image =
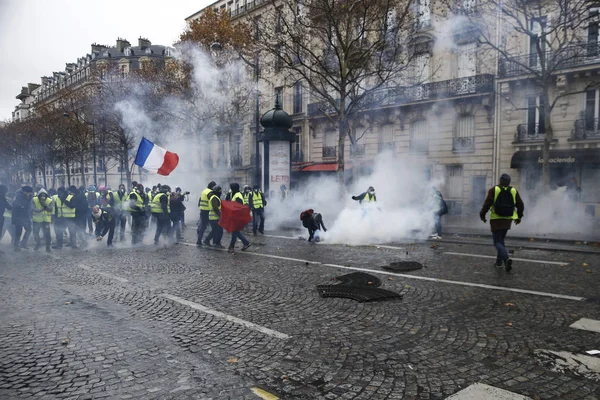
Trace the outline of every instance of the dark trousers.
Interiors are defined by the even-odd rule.
[[[114,218],[108,221],[100,221],[98,224],[100,228],[100,230],[103,234],[106,230],[108,230],[107,234],[108,232],[107,246],[112,246],[115,230],[116,225],[116,221]]]
[[[156,218],[156,231],[154,239],[154,243],[157,244],[161,235],[162,234],[168,238],[170,236],[171,222],[169,216],[165,214],[156,214],[152,216]]]
[[[437,235],[440,236],[442,236],[442,229],[441,220],[441,216],[439,213],[435,213],[434,216],[434,223]]]
[[[121,241],[125,241],[125,233],[127,218],[125,214],[126,213],[120,212],[116,215],[116,227],[118,228],[119,234],[119,240]]]
[[[508,231],[508,229],[502,229],[493,231],[492,230],[493,239],[493,243],[497,250],[497,261],[506,261],[509,257],[504,241]]]
[[[254,209],[252,210],[253,222],[253,232],[256,234],[257,230],[262,233],[264,232],[264,223],[265,219],[264,214],[264,208],[259,208],[261,209]],[[259,217],[260,219],[260,224],[259,221]]]
[[[0,239],[2,239],[5,233],[8,232],[11,237],[11,241],[12,243],[12,238],[14,235],[14,225],[12,225],[12,218],[10,217],[6,217],[2,216],[1,218],[5,221],[0,232]]]
[[[0,215],[0,239],[2,239],[4,231],[4,229],[5,217],[2,215]]]
[[[71,248],[76,248],[76,236],[74,228],[74,218],[56,218],[55,224],[56,246],[58,248],[62,248],[64,243],[64,234],[68,229],[69,235]]]
[[[247,245],[249,242],[240,231],[234,231],[233,233],[232,231],[231,238],[230,247],[234,247],[238,238],[241,240],[244,245]]]
[[[15,233],[13,237],[12,236],[13,247],[16,249],[20,247],[26,247],[28,239],[31,234],[32,229],[30,221],[13,221],[13,225],[15,226]],[[21,240],[21,236],[24,230],[25,231]]]
[[[173,216],[169,219],[171,219],[172,225],[171,233],[173,234],[174,233],[177,240],[181,240],[183,238],[182,233],[182,220],[180,216]]]
[[[51,243],[51,238],[50,223],[46,222],[33,222],[33,234],[36,244],[35,248],[38,249],[41,247],[41,242],[40,231],[42,231],[45,243],[45,248],[49,251]]]
[[[201,210],[200,213],[200,223],[197,229],[197,243],[201,243],[204,234],[206,229],[209,225],[209,211]]]
[[[93,222],[93,218],[91,214],[91,210],[87,213],[86,218],[88,232],[90,234],[94,233],[95,229],[95,226]]]
[[[132,218],[131,231],[132,229],[132,244],[134,245],[142,242],[144,233],[146,226],[146,214],[136,212],[131,214]]]
[[[213,244],[216,245],[221,245],[221,241],[223,236],[223,228],[219,225],[219,221],[217,220],[212,220],[210,221],[211,231],[207,237],[204,242],[209,243],[211,239],[213,240]]]
[[[87,244],[86,230],[87,220],[88,215],[86,213],[82,215],[77,215],[74,222],[75,226],[76,237],[79,237],[81,241],[81,245],[85,247]]]

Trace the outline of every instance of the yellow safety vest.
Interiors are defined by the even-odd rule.
[[[50,211],[44,210],[44,206],[48,207],[52,204],[52,200],[50,198],[46,198],[45,204],[42,205],[39,197],[34,197],[33,200],[34,208],[35,206],[38,210],[42,210],[44,211],[38,212],[33,212],[33,223],[41,223],[45,222],[50,223],[51,221],[52,212]]]
[[[264,206],[262,194],[261,192],[256,192],[258,193],[253,193],[253,208],[256,209],[263,208]]]
[[[241,196],[243,196],[243,203],[244,205],[248,205],[249,203],[249,197],[250,193],[245,193]]]
[[[136,201],[135,203],[136,207],[139,207],[142,211],[144,208],[144,204],[142,196],[134,190],[133,189],[127,198],[124,202],[124,204],[123,208],[125,211],[136,212],[140,212],[139,210],[135,210],[131,208],[130,204],[131,200],[129,198],[133,193],[136,197]]]
[[[363,201],[372,202],[376,202],[376,200],[375,196],[372,196],[367,192],[364,198],[363,197]]]
[[[515,209],[512,216],[501,216],[495,213],[495,209],[494,204],[491,208],[490,219],[507,219],[514,220],[518,219],[518,215],[516,209],[516,198],[517,192],[515,188],[511,188],[510,192],[513,198],[513,201],[515,205]],[[497,198],[502,190],[504,190],[508,189],[509,188],[503,189],[497,185],[496,187],[495,185],[494,202],[495,205]]]
[[[215,193],[209,200],[210,211],[209,214],[209,220],[219,220],[220,216],[215,212],[212,206],[212,200],[215,196],[219,201],[219,204],[218,208],[220,211],[221,207],[221,201],[219,197]]]
[[[118,191],[112,191],[115,204],[116,207],[120,207],[123,202],[123,201],[127,201],[126,197],[128,197],[127,194],[128,193],[123,193],[123,197],[121,199],[120,194],[120,192]]]
[[[231,199],[231,201],[236,201],[237,198],[238,200],[238,198],[242,200],[242,205],[244,201],[243,195],[239,192],[237,192]]]
[[[198,205],[200,210],[203,211],[210,211],[211,207],[210,208],[208,196],[209,194],[212,190],[208,188],[205,188],[201,193],[201,194]]]
[[[62,218],[75,218],[75,209],[73,208],[68,207],[67,205],[63,203],[61,199],[56,194],[56,200],[57,217]],[[73,195],[68,195],[66,199],[66,201],[70,201],[73,197]]]
[[[170,213],[170,195],[163,193],[157,193],[159,194],[155,195],[150,204],[151,208],[151,212],[157,214],[163,214],[164,212],[161,205],[160,201],[163,196],[167,196],[167,212]]]

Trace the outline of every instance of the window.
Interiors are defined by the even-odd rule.
[[[431,24],[431,13],[430,0],[415,0],[415,3],[413,4],[416,22],[416,29],[423,29],[429,27]]]
[[[420,53],[415,56],[413,61],[414,63],[414,78],[417,83],[428,83],[430,79],[430,53]]]
[[[476,43],[469,43],[458,46],[457,62],[457,77],[462,78],[471,76],[476,75]]]
[[[582,167],[581,184],[581,201],[583,202],[596,203],[600,197],[600,186],[596,183],[600,182],[600,164],[593,164],[589,165],[585,165]]]
[[[277,44],[275,48],[275,63],[274,67],[276,72],[280,72],[283,67],[283,63],[282,46],[281,44]]]
[[[260,40],[260,17],[256,17],[255,19],[254,17],[254,39],[256,40]]]
[[[303,160],[302,151],[302,128],[300,127],[296,127],[294,128],[295,134],[294,150],[293,157],[293,161],[298,162],[305,161]]]
[[[130,47],[129,47],[125,49],[124,54],[126,56],[130,56],[132,55],[132,51]]]
[[[538,135],[538,134],[543,135],[545,132],[544,106],[543,99],[539,97],[531,97],[527,99],[527,135],[531,136]]]
[[[597,88],[596,90],[588,90],[586,93],[586,102],[584,114],[585,120],[585,130],[588,131],[598,132],[598,121],[600,117],[600,103],[599,98],[600,92]]]
[[[283,32],[283,7],[281,6],[276,9],[276,18],[275,33],[279,33]]]
[[[274,93],[276,101],[278,101],[282,108],[283,108],[283,87],[277,87],[274,89]]]
[[[254,70],[255,75],[255,79],[258,80],[261,76],[261,71],[260,56],[258,53],[255,57],[255,72]]]
[[[589,13],[588,33],[587,46],[587,56],[597,56],[599,53],[598,49],[599,29],[599,24],[600,8],[590,8]]]
[[[411,124],[410,141],[410,149],[414,151],[427,151],[428,146],[427,141],[427,125],[425,119],[414,120]]]
[[[459,115],[456,120],[453,141],[453,151],[470,150],[474,150],[475,117],[473,115]]]
[[[537,47],[539,42],[540,49],[542,53],[545,52],[546,41],[544,33],[546,26],[545,17],[540,19],[533,19],[530,23],[530,31],[534,36],[530,36],[529,43],[529,54],[530,52],[529,66],[532,68],[539,68],[540,64],[538,48]]]
[[[301,113],[303,112],[302,91],[302,81],[298,81],[294,86],[294,95],[293,112],[294,114]]]
[[[453,199],[462,199],[463,195],[463,165],[447,165],[446,168],[446,194],[448,198]]]

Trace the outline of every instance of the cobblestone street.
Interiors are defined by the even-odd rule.
[[[258,399],[257,388],[284,399],[444,399],[475,383],[482,383],[535,399],[600,399],[600,381],[597,374],[557,369],[538,354],[539,350],[580,354],[600,347],[600,333],[568,326],[582,318],[600,320],[600,247],[542,244],[508,239],[507,243],[514,252],[514,269],[510,273],[493,266],[495,251],[489,238],[446,238],[442,241],[365,246],[311,244],[286,231],[248,238],[254,243],[248,252],[233,254],[215,249],[195,248],[192,229],[187,229],[188,242],[168,247],[67,249],[47,255],[30,251],[14,255],[4,244],[0,262],[3,305],[0,320],[0,398],[5,399]],[[334,277],[357,271],[367,272],[382,280],[381,288],[403,294],[403,299],[361,303],[348,299],[320,297],[315,286],[332,283]],[[419,261],[426,268],[406,273],[391,273],[381,268],[395,261]]]

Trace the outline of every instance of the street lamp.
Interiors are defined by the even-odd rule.
[[[96,151],[95,130],[95,124],[91,122],[84,121],[85,124],[90,125],[91,125],[92,129],[92,140],[93,162],[93,169],[94,185],[97,185],[97,176],[96,155]],[[64,112],[62,116],[67,118],[71,116],[68,112]]]

